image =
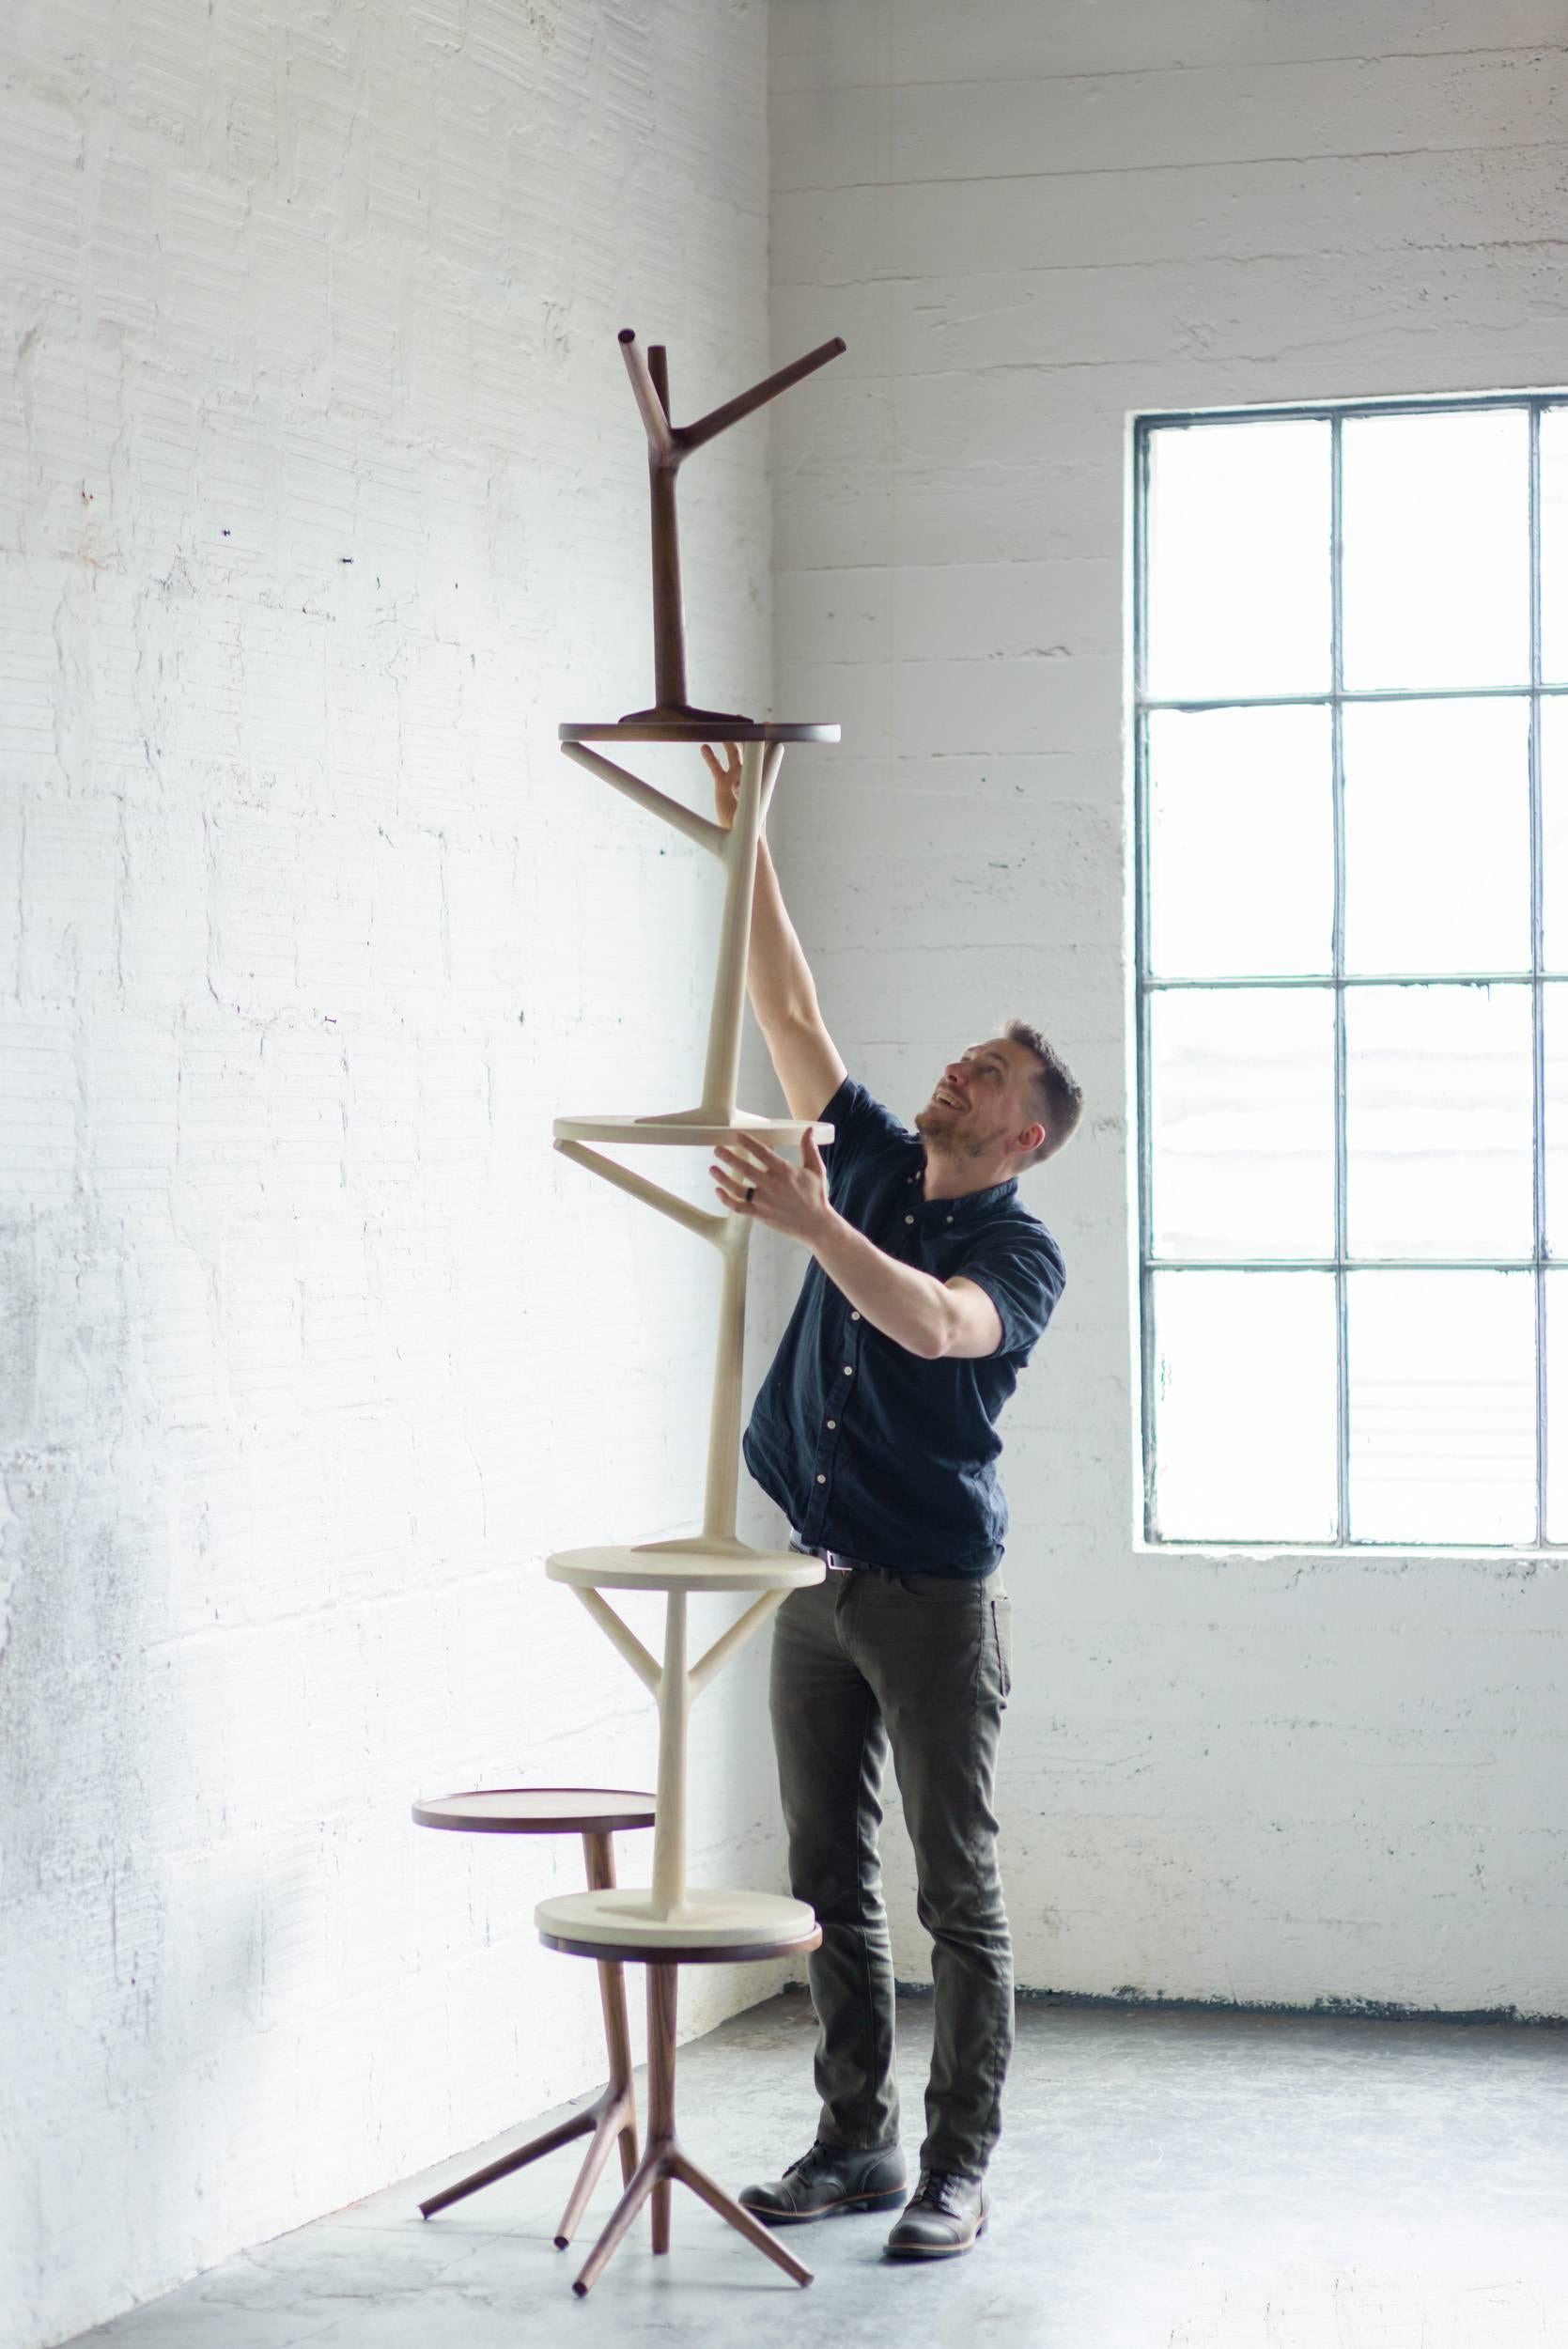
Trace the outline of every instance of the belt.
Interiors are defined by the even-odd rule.
[[[800,1554],[810,1555],[821,1559],[829,1572],[842,1574],[865,1573],[892,1579],[899,1579],[903,1571],[846,1555],[819,1546],[805,1545],[792,1539],[790,1548]]]

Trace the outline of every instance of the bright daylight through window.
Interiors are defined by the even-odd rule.
[[[1568,1543],[1568,400],[1523,399],[1139,420],[1136,442],[1139,1150],[1146,1534],[1152,1541],[1528,1548]]]

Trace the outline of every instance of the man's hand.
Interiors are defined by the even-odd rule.
[[[992,1299],[981,1285],[957,1274],[944,1282],[885,1252],[831,1207],[821,1153],[808,1132],[801,1143],[803,1163],[798,1168],[754,1136],[737,1135],[734,1145],[717,1145],[718,1163],[710,1169],[722,1204],[731,1211],[761,1222],[808,1247],[830,1280],[859,1315],[903,1348],[922,1359],[977,1358],[996,1352],[1003,1341],[1001,1318]]]
[[[722,830],[733,828],[742,773],[741,753],[735,743],[724,745],[725,758],[722,765],[710,745],[702,745],[702,754],[714,784],[717,821]]]
[[[761,1222],[815,1251],[838,1218],[829,1203],[826,1169],[818,1146],[809,1133],[802,1140],[802,1164],[798,1167],[758,1139],[737,1134],[734,1146],[716,1145],[717,1163],[710,1170],[721,1200],[727,1208]]]

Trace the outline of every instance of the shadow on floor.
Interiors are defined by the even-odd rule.
[[[515,2132],[232,2261],[78,2340],[112,2349],[533,2349],[566,2341],[595,2349],[645,2340],[737,2349],[900,2349],[911,2340],[967,2349],[1568,2349],[1568,2032],[1509,2026],[1024,2003],[993,2181],[995,2218],[975,2252],[956,2262],[905,2267],[880,2259],[886,2217],[838,2219],[791,2234],[817,2280],[798,2289],[685,2192],[675,2192],[672,2256],[653,2260],[645,2214],[587,2301],[574,2299],[569,2283],[616,2197],[613,2173],[602,2181],[579,2242],[563,2255],[551,2240],[579,2157],[572,2147],[425,2223],[418,2200],[570,2110],[520,2119]],[[731,2187],[774,2173],[810,2142],[812,2015],[800,1992],[755,2008],[680,2051],[682,2133],[693,2155]],[[916,1998],[900,2008],[906,2154],[917,2162],[931,2008]]]

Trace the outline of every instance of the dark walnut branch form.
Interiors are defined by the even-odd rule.
[[[715,732],[753,723],[739,714],[694,708],[689,703],[676,502],[676,474],[685,458],[842,353],[847,345],[836,337],[688,426],[676,427],[671,423],[666,350],[661,345],[641,350],[632,329],[619,334],[621,348],[648,441],[652,556],[656,700],[653,708],[627,714],[622,724],[663,724],[704,727]]]

